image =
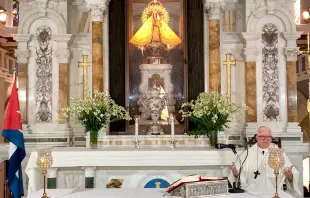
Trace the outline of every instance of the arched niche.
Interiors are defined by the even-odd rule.
[[[19,26],[19,34],[27,34],[31,33],[31,28],[36,21],[41,19],[49,19],[54,24],[57,29],[58,34],[66,34],[67,32],[67,26],[65,21],[61,15],[59,13],[52,9],[48,8],[45,9],[45,12],[42,12],[42,10],[38,8],[36,8],[25,13],[25,14],[23,17],[24,20],[22,21],[21,22]],[[44,25],[48,25],[50,24],[46,24]]]
[[[247,22],[247,32],[261,32],[261,31],[263,27],[266,23],[271,23],[275,24],[279,32],[296,32],[296,26],[293,18],[289,13],[288,11],[280,7],[281,8],[276,8],[273,14],[267,14],[267,8],[268,7],[264,6],[253,12],[253,13],[249,18]]]

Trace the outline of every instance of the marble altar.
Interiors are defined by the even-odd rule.
[[[53,190],[48,190],[48,196],[55,198],[85,198],[83,197],[100,198],[143,198],[147,196],[149,198],[155,198],[170,197],[166,193],[164,189],[90,189],[92,190],[86,189],[81,190],[73,189],[61,189]],[[215,196],[218,198],[253,198],[257,197],[264,198],[269,198],[273,196],[274,192],[265,189],[260,191],[251,191],[241,194],[235,194],[221,195]],[[39,198],[42,196],[43,190],[33,193],[26,198]],[[279,195],[282,198],[293,198],[292,196],[280,190]],[[178,196],[173,196],[173,198],[181,198]]]

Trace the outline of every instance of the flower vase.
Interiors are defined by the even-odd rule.
[[[90,134],[90,149],[97,149],[98,143],[98,137],[99,131],[91,131]]]
[[[211,147],[215,147],[218,142],[218,135],[217,131],[212,131],[207,135],[209,139],[209,144]]]

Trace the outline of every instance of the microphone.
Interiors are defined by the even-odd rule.
[[[215,148],[220,149],[230,148],[231,149],[235,149],[237,146],[233,144],[217,144],[216,143]]]
[[[236,149],[236,148],[240,147],[244,147],[240,145],[228,144],[217,144],[216,143],[215,148],[219,149],[223,149],[228,148],[232,150],[240,164],[239,173],[238,177],[237,178],[236,182],[234,182],[233,187],[232,189],[229,189],[229,192],[232,193],[243,193],[246,191],[241,188],[240,176],[243,169],[243,164],[247,157],[248,153],[248,149],[246,148],[247,152],[246,158],[244,160],[242,164],[240,157],[237,152]],[[245,145],[247,147],[247,141]]]

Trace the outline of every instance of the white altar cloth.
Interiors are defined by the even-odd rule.
[[[53,163],[52,167],[58,168],[73,167],[126,167],[138,169],[140,167],[152,168],[153,167],[190,167],[195,169],[195,167],[220,166],[231,166],[231,162],[235,161],[235,156],[230,149],[219,150],[215,149],[197,147],[195,148],[177,148],[175,151],[168,148],[142,149],[135,151],[132,147],[122,148],[110,148],[93,150],[85,148],[54,148],[52,153],[53,159]],[[41,176],[36,164],[37,156],[37,152],[32,152],[31,154],[25,171],[29,178],[28,190],[28,194],[34,193],[40,189],[40,185],[37,178]]]
[[[146,198],[144,197],[153,198],[164,198],[162,197],[181,198],[177,196],[171,196],[165,192],[165,189],[158,189],[153,189],[52,189],[54,190],[48,189],[47,191],[47,195],[52,198],[86,198],[84,197],[91,198]],[[274,196],[274,192],[265,189],[263,190],[257,190],[240,194],[233,194],[214,196],[220,198],[270,198]],[[42,194],[43,194],[43,190],[37,191],[39,192],[34,193],[26,198],[41,198]],[[293,198],[292,196],[280,190],[279,195],[282,198]]]

